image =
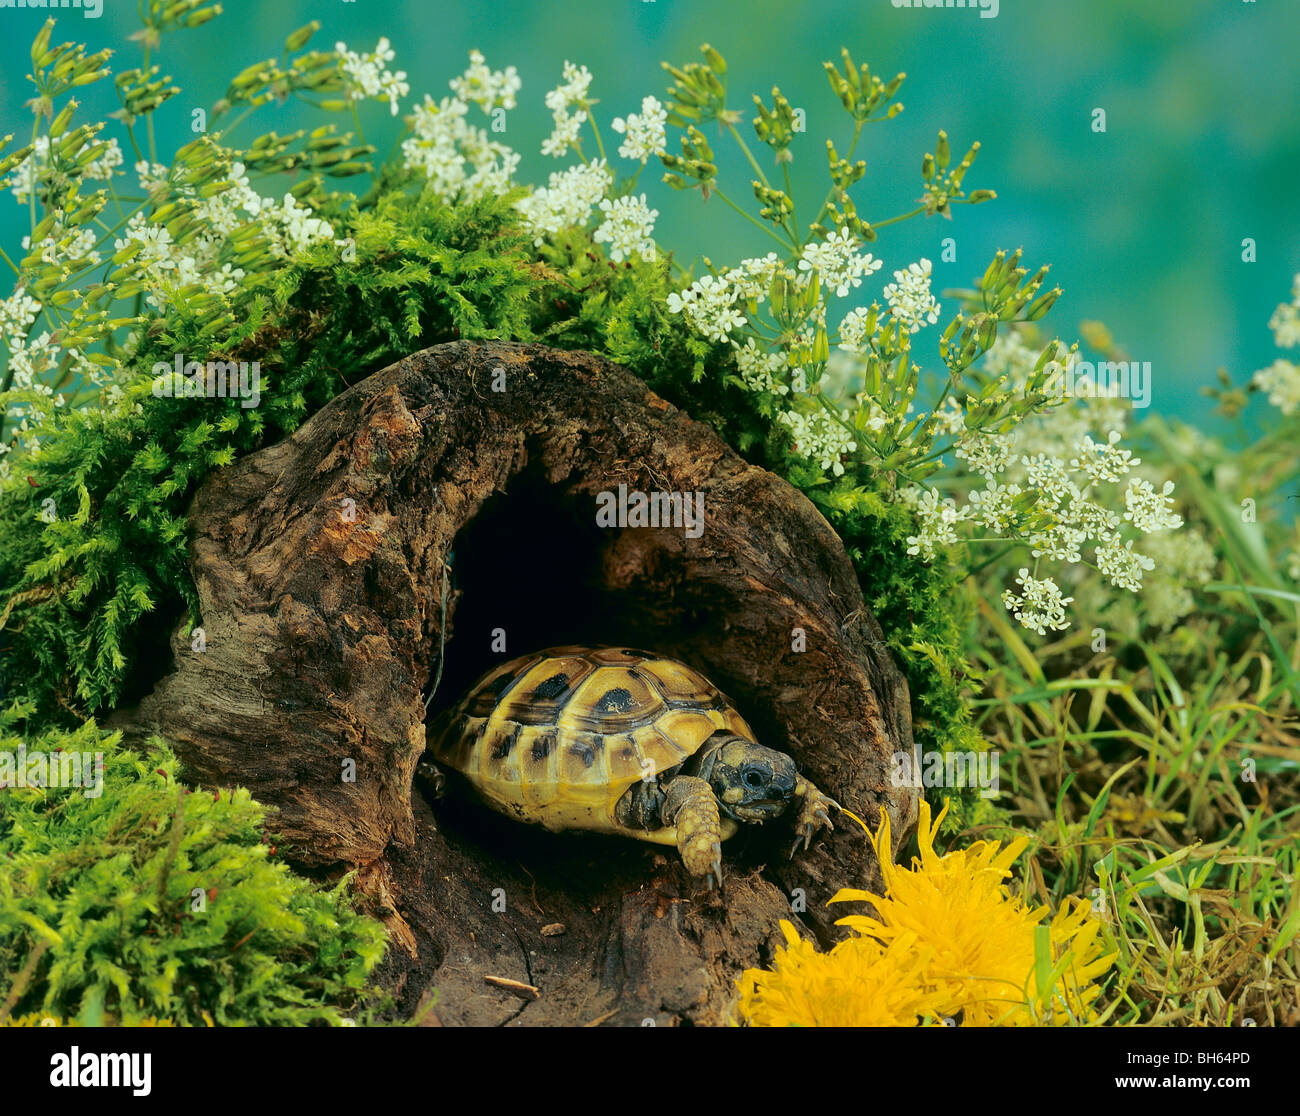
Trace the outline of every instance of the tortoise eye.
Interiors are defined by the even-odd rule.
[[[763,774],[758,769],[750,768],[743,773],[742,780],[747,787],[754,788],[758,788],[762,786],[764,782]]]

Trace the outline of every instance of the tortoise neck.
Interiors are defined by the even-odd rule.
[[[684,769],[688,773],[706,781],[710,780],[717,753],[724,743],[731,738],[729,734],[718,733],[705,742],[700,748],[690,759]]]

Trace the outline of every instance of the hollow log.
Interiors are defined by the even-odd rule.
[[[381,970],[403,1013],[432,1002],[432,1022],[454,1024],[718,1024],[727,1021],[739,972],[769,962],[782,917],[827,944],[835,935],[826,902],[839,886],[877,886],[878,869],[863,831],[845,816],[807,852],[789,858],[790,831],[778,822],[748,828],[724,846],[725,884],[711,893],[662,848],[624,838],[547,831],[501,818],[461,793],[430,803],[411,784],[429,724],[501,658],[560,644],[622,644],[653,649],[694,666],[731,697],[764,743],[792,754],[807,777],[874,828],[888,808],[897,840],[914,824],[918,792],[891,782],[892,756],[913,751],[908,695],[840,540],[811,503],[783,479],[747,463],[712,431],[649,391],[633,373],[592,355],[518,344],[458,342],[416,353],[344,391],[287,439],[248,456],[206,480],[191,505],[191,566],[201,605],[201,638],[176,631],[171,662],[140,703],[113,718],[133,738],[157,731],[176,746],[189,780],[205,786],[244,785],[272,808],[276,844],[298,868],[324,876],[355,869],[370,906],[393,930],[395,944]],[[596,511],[623,494],[670,492],[702,499],[702,524],[601,526]],[[521,999],[510,981],[540,990]]]

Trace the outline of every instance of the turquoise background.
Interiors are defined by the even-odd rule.
[[[868,129],[858,152],[870,169],[856,192],[860,214],[875,221],[910,210],[921,191],[919,165],[940,127],[949,131],[956,161],[974,138],[984,145],[966,186],[996,189],[998,201],[956,210],[954,222],[919,219],[883,230],[874,250],[889,271],[923,255],[935,262],[936,287],[970,284],[997,249],[1023,247],[1031,264],[1050,262],[1065,295],[1047,322],[1071,340],[1081,319],[1102,319],[1134,359],[1153,362],[1153,409],[1217,427],[1199,390],[1222,364],[1240,381],[1278,356],[1266,323],[1300,266],[1296,205],[1300,175],[1300,2],[1291,0],[1002,0],[997,19],[966,10],[896,10],[888,0],[794,3],[777,0],[619,0],[598,4],[562,0],[473,3],[226,0],[224,16],[204,27],[168,37],[158,60],[184,90],[157,116],[161,151],[189,139],[189,112],[220,97],[230,77],[254,60],[279,55],[285,34],[313,18],[324,26],[312,45],[370,50],[381,34],[391,38],[417,101],[427,91],[440,98],[476,46],[494,68],[517,65],[524,84],[504,140],[525,154],[521,178],[535,182],[568,163],[542,158],[537,147],[550,128],[542,99],[567,59],[589,65],[605,138],[610,117],[636,111],[644,94],[665,95],[660,60],[695,60],[700,42],[712,42],[729,60],[730,102],[750,116],[752,92],[768,97],[774,82],[807,114],[808,134],[795,140],[795,185],[806,211],[826,190],[824,139],[845,143],[849,122],[829,89],[820,62],[837,58],[842,44],[884,77],[906,70],[900,118]],[[660,215],[656,239],[685,260],[707,254],[720,264],[765,251],[771,242],[719,202],[671,192],[651,169],[643,181]],[[27,135],[28,47],[46,13],[0,9],[0,99],[4,131]],[[114,47],[116,69],[138,64],[138,48],[125,37],[138,28],[135,3],[105,0],[102,19],[86,19],[78,10],[59,11],[55,37]],[[292,104],[261,109],[232,136],[232,143],[320,119]],[[386,152],[401,128],[383,106],[362,109],[367,138]],[[0,233],[8,249],[27,231],[26,212],[7,193],[0,202]],[[748,166],[729,157],[722,162],[722,187],[743,205],[750,201]],[[109,83],[85,90],[85,120],[116,108]],[[940,263],[940,241],[949,234],[957,239],[957,262]],[[1090,120],[1095,107],[1107,110],[1108,132],[1095,135]],[[1258,263],[1241,261],[1244,237],[1256,238]],[[1258,400],[1249,414],[1258,421],[1269,409]]]

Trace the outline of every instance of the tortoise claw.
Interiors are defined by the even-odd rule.
[[[833,829],[830,810],[841,812],[842,808],[836,801],[823,794],[810,784],[805,783],[801,793],[803,804],[796,822],[796,837],[790,855],[795,856],[800,850],[800,843],[805,852],[809,850],[814,836],[819,829]]]
[[[433,761],[422,759],[416,765],[416,776],[429,798],[433,800],[441,799],[445,793],[446,777]]]

